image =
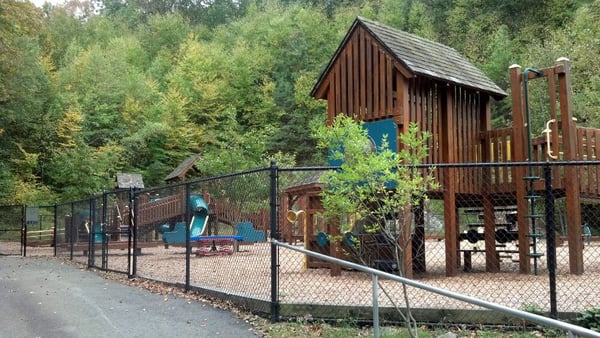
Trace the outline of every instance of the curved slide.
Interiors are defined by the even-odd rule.
[[[201,195],[190,195],[190,207],[193,213],[190,223],[190,240],[193,240],[205,234],[207,230],[208,218],[208,207],[206,202]],[[162,231],[162,239],[165,245],[166,246],[174,244],[185,244],[186,240],[186,222],[177,222],[172,231]],[[160,229],[168,229],[168,225],[163,225]]]
[[[194,238],[205,234],[207,230],[208,218],[208,207],[205,201],[202,196],[196,195],[190,195],[190,202],[193,214],[190,224],[190,239],[194,241]]]

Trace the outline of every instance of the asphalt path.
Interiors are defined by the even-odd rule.
[[[31,258],[2,256],[0,260],[0,337],[62,338],[79,337],[226,337],[257,337],[251,326],[231,313],[214,307],[210,304],[192,301],[170,295],[153,294],[145,290],[125,285],[116,281],[105,279],[96,273],[75,267],[50,257]]]

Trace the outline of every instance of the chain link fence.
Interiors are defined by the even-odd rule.
[[[275,246],[268,242],[269,238],[394,274],[405,271],[408,276],[426,284],[517,309],[551,314],[560,318],[571,317],[576,313],[599,307],[600,292],[593,286],[600,275],[600,188],[600,161],[568,164],[526,163],[487,165],[438,165],[433,169],[440,186],[411,209],[410,237],[397,258],[398,246],[357,221],[352,230],[340,231],[322,216],[322,173],[333,168],[268,168],[149,189],[107,192],[89,199],[55,206],[39,213],[49,215],[53,208],[56,255],[99,268],[174,284],[228,300],[257,313],[268,314],[274,319],[293,318],[364,321],[372,320],[372,280],[370,275]],[[409,304],[416,320],[423,323],[520,324],[475,306],[382,279],[378,303],[384,321],[403,322],[397,308]],[[5,206],[12,218],[0,223],[11,235],[1,235],[0,252],[8,251],[4,238],[12,238],[18,245],[23,214]],[[579,192],[576,197],[567,193],[564,173],[572,173],[575,168]],[[516,170],[524,170],[526,179],[522,182],[514,180]],[[404,230],[392,222],[382,226],[393,228],[393,233],[402,234]],[[572,217],[574,205],[578,206],[580,220]]]
[[[342,236],[337,243],[330,242],[335,228],[319,219],[318,172],[313,180],[294,187],[283,188],[280,192],[289,203],[281,203],[291,210],[304,210],[306,218],[280,221],[281,241],[302,246],[307,249],[366,265],[383,271],[398,273],[398,264],[407,264],[412,277],[434,286],[517,309],[565,316],[599,307],[600,294],[591,285],[599,276],[600,248],[598,242],[600,202],[597,195],[598,162],[576,166],[580,193],[573,204],[566,195],[564,175],[567,166],[536,163],[489,165],[441,165],[435,168],[435,174],[441,185],[439,190],[430,192],[422,204],[412,207],[411,246],[404,248],[403,256],[409,258],[408,263],[394,257],[397,247],[378,234],[359,226],[352,229],[352,238],[358,238],[358,245],[344,241],[349,236]],[[371,305],[371,276],[289,251],[281,251],[280,257],[279,292],[283,317],[350,318],[369,318]],[[420,321],[453,323],[486,322],[506,323],[505,317],[487,313],[488,318],[473,315],[477,307],[412,289],[407,290],[401,284],[380,280],[383,292],[379,304],[389,320],[403,322],[395,306],[409,303]],[[517,184],[512,176],[517,166],[528,173],[521,187],[523,199],[522,206],[515,191]],[[581,220],[574,224],[567,209],[568,204],[580,206]],[[448,191],[449,177],[454,177],[455,195],[450,199]],[[519,217],[518,210],[525,210],[524,217]],[[453,227],[457,230],[452,233],[445,232]],[[303,232],[308,227],[308,236]]]
[[[0,206],[0,255],[23,255],[25,248],[23,244],[23,227],[25,215],[25,210],[23,206]]]

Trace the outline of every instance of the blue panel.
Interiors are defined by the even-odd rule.
[[[387,119],[373,122],[365,123],[364,126],[367,129],[369,137],[374,141],[378,151],[382,150],[382,141],[385,135],[387,137],[388,149],[394,152],[397,152],[397,143],[398,136],[397,125],[393,119]],[[396,186],[396,182],[388,182],[384,185],[389,189],[394,189]]]
[[[378,121],[365,123],[364,126],[367,130],[369,135],[375,143],[379,152],[384,135],[387,135],[388,146],[391,151],[397,152],[397,146],[398,132],[397,125],[393,119],[387,119]]]
[[[368,135],[375,144],[378,151],[381,150],[383,137],[387,134],[388,147],[392,152],[397,152],[398,129],[396,124],[393,119],[388,119],[379,121],[363,123],[363,127],[367,130]],[[330,155],[328,163],[331,166],[341,166],[342,162],[341,160],[332,160]]]

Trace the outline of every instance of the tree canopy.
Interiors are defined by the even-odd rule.
[[[273,155],[288,163],[323,165],[324,153],[316,149],[316,141],[310,133],[311,126],[323,123],[326,113],[325,104],[311,98],[309,93],[355,17],[359,15],[449,45],[465,55],[501,87],[508,89],[508,67],[515,62],[526,67],[551,66],[560,55],[573,60],[573,103],[581,125],[597,126],[600,120],[597,108],[600,101],[599,54],[600,29],[595,24],[600,16],[600,0],[534,1],[446,0],[340,0],[318,1],[294,0],[212,0],[206,1],[72,0],[58,6],[47,4],[39,8],[24,0],[3,0],[0,7],[0,203],[44,203],[82,197],[113,187],[116,172],[141,173],[147,186],[162,184],[164,177],[184,159],[193,153],[203,153],[203,176],[265,165]],[[510,105],[506,99],[494,108],[494,126],[510,125]]]

